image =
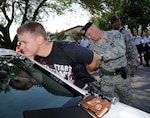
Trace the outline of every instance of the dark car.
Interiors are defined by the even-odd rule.
[[[37,62],[30,58],[26,58],[23,54],[12,50],[0,48],[0,118],[61,118],[59,117],[66,118],[92,118],[92,116],[79,104],[83,98],[87,98],[92,96],[95,98],[90,100],[90,102],[84,102],[91,105],[94,111],[102,111],[103,114],[103,118],[150,118],[150,114],[130,106],[124,104],[118,101],[114,101],[113,99],[106,100],[103,96],[98,95],[94,93],[91,94],[89,91],[81,89],[68,81],[56,73],[53,72],[49,69]],[[102,110],[105,105],[102,104],[106,102],[110,104],[109,108],[104,112]],[[85,108],[91,108],[86,106]],[[96,101],[95,99],[96,96]],[[92,110],[87,110],[90,111]]]
[[[53,74],[47,71],[46,70],[43,66],[33,60],[29,58],[25,58],[21,53],[18,53],[14,51],[6,49],[0,49],[0,118],[23,118],[23,112],[29,110],[30,110],[52,108],[75,105],[78,103],[72,101],[72,98],[77,99],[79,99],[75,97],[80,95],[81,94],[70,87],[61,80],[59,79],[62,78],[58,75]],[[38,73],[35,75],[40,75],[44,78],[46,78],[43,83],[38,82],[38,80],[32,80],[33,76],[31,75],[34,73]]]

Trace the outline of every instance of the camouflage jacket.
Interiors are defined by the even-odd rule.
[[[113,69],[117,69],[121,67],[125,67],[127,64],[127,60],[125,55],[126,49],[125,43],[122,35],[119,31],[112,30],[114,31],[104,31],[104,35],[103,39],[96,41],[90,40],[90,49],[94,51],[99,54],[102,54],[103,56],[103,58],[100,63],[101,63],[101,67],[106,70],[111,72],[115,70]]]
[[[133,36],[132,36],[131,32],[121,27],[119,30],[122,34],[125,41],[126,49],[126,55],[127,61],[129,65],[134,66],[132,65],[138,66],[138,52],[133,40]]]

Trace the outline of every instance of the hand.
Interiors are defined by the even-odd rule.
[[[103,55],[101,54],[99,54],[99,59],[102,60],[103,59]]]
[[[137,69],[137,66],[133,65],[131,68],[131,71],[134,73],[136,73]]]

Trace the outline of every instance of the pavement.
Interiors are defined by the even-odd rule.
[[[134,77],[132,77],[132,83],[133,91],[133,95],[132,106],[133,106],[146,112],[150,113],[150,67],[145,67],[142,65],[141,64],[138,68],[136,73]]]
[[[134,77],[130,78],[132,79],[133,95],[132,106],[139,109],[144,111],[148,113],[150,113],[150,67],[144,67],[143,65],[139,65],[139,66],[136,73],[135,73]],[[96,72],[92,73],[93,76],[97,79],[99,79],[98,72]]]

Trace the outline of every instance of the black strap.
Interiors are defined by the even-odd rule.
[[[115,70],[114,72],[112,72],[102,69],[103,76],[104,75],[115,76],[116,74]]]
[[[123,28],[119,29],[120,32],[123,32],[121,31],[125,28],[121,27]]]
[[[101,70],[103,75],[115,76],[116,75],[122,75],[120,76],[124,79],[127,79],[127,72],[125,67],[120,67],[122,68],[115,69],[114,72],[111,72],[103,69]]]
[[[112,72],[108,71],[104,69],[102,69],[103,74],[106,75],[113,76],[121,74],[121,73],[124,68],[125,67],[121,67],[121,68],[116,69]]]

